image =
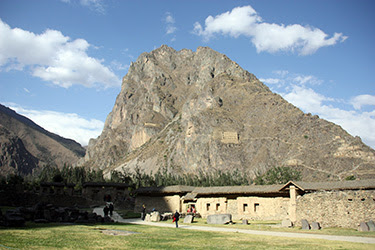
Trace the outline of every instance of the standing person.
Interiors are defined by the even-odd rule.
[[[141,219],[144,220],[145,220],[146,212],[146,207],[144,203],[142,206],[142,210]]]
[[[108,215],[109,209],[107,205],[103,208],[104,216],[107,217]]]
[[[112,218],[114,207],[113,203],[110,203],[109,206],[109,213]]]
[[[176,228],[178,228],[178,223],[180,215],[176,209],[175,215],[174,213],[173,218],[173,222],[174,220],[176,224]]]

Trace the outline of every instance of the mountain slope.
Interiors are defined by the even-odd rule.
[[[196,52],[188,50],[176,51],[166,45],[151,52],[141,54],[135,63],[130,66],[128,73],[124,78],[121,91],[117,98],[112,112],[108,115],[102,134],[96,139],[91,140],[85,158],[85,165],[107,170],[133,169],[137,166],[149,172],[164,166],[176,173],[196,173],[201,170],[206,172],[220,170],[232,171],[236,169],[247,172],[254,176],[262,173],[275,166],[290,166],[301,171],[304,180],[341,179],[349,175],[356,175],[362,178],[375,177],[375,151],[362,143],[360,139],[351,136],[339,126],[303,112],[278,95],[273,93],[253,75],[243,69],[224,55],[205,47],[199,47]]]
[[[38,164],[38,159],[34,157],[31,153],[27,151],[23,144],[22,140],[13,133],[1,125],[0,126],[0,164],[1,174],[5,176],[11,174],[15,174],[19,173],[23,175],[32,173],[33,169],[37,168]]]
[[[76,142],[72,140],[64,138],[47,131],[27,118],[18,114],[12,110],[0,104],[0,123],[12,136],[16,140],[21,140],[24,147],[36,160],[34,161],[39,167],[47,164],[62,167],[64,163],[73,164],[79,160],[85,153],[85,149]],[[2,145],[5,144],[5,139],[1,141]]]

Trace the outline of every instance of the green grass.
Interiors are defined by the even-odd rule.
[[[123,219],[138,218],[142,217],[141,216],[141,213],[137,213],[129,210],[115,210]]]
[[[0,228],[0,249],[8,249],[12,248],[23,249],[233,249],[344,249],[374,249],[375,245],[334,241],[306,239],[275,237],[251,235],[236,233],[226,233],[195,231],[189,230],[138,225],[115,224],[101,225],[69,225],[51,224],[39,225],[29,222],[25,228]],[[138,232],[138,234],[134,234],[127,236],[118,236],[106,235],[101,233],[102,229],[122,230]]]
[[[288,232],[299,233],[322,234],[327,235],[350,236],[375,237],[375,232],[361,232],[354,229],[346,228],[324,228],[320,230],[303,230],[299,227],[287,228],[283,228],[279,226],[281,222],[279,221],[249,221],[250,225],[243,225],[241,221],[234,221],[234,224],[230,225],[213,225],[207,224],[206,219],[198,218],[194,218],[194,223],[191,225],[198,226],[219,227],[232,228],[267,231]],[[183,218],[180,222],[183,224]],[[171,221],[167,221],[166,223],[171,223]],[[188,223],[184,225],[189,225]]]

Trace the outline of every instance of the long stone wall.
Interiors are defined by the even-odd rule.
[[[341,227],[357,229],[360,222],[363,221],[375,220],[375,190],[361,190],[357,191],[325,191],[310,193],[297,197],[297,212],[296,210],[297,218],[297,227],[302,219],[307,219],[309,222],[316,221],[320,223],[322,227]]]
[[[289,198],[275,197],[277,198],[249,197],[239,197],[236,199],[228,199],[224,197],[218,198],[198,198],[196,205],[197,211],[205,218],[211,214],[215,214],[228,213],[232,214],[232,218],[235,220],[245,219],[256,220],[282,220],[288,218]]]
[[[288,218],[289,198],[276,197],[276,198],[249,197],[248,197],[238,197],[237,200],[237,219],[262,220],[282,220]]]

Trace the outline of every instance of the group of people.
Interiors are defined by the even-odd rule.
[[[114,206],[112,202],[107,202],[104,208],[103,207],[104,216],[107,217],[108,215],[112,217],[113,215]]]

